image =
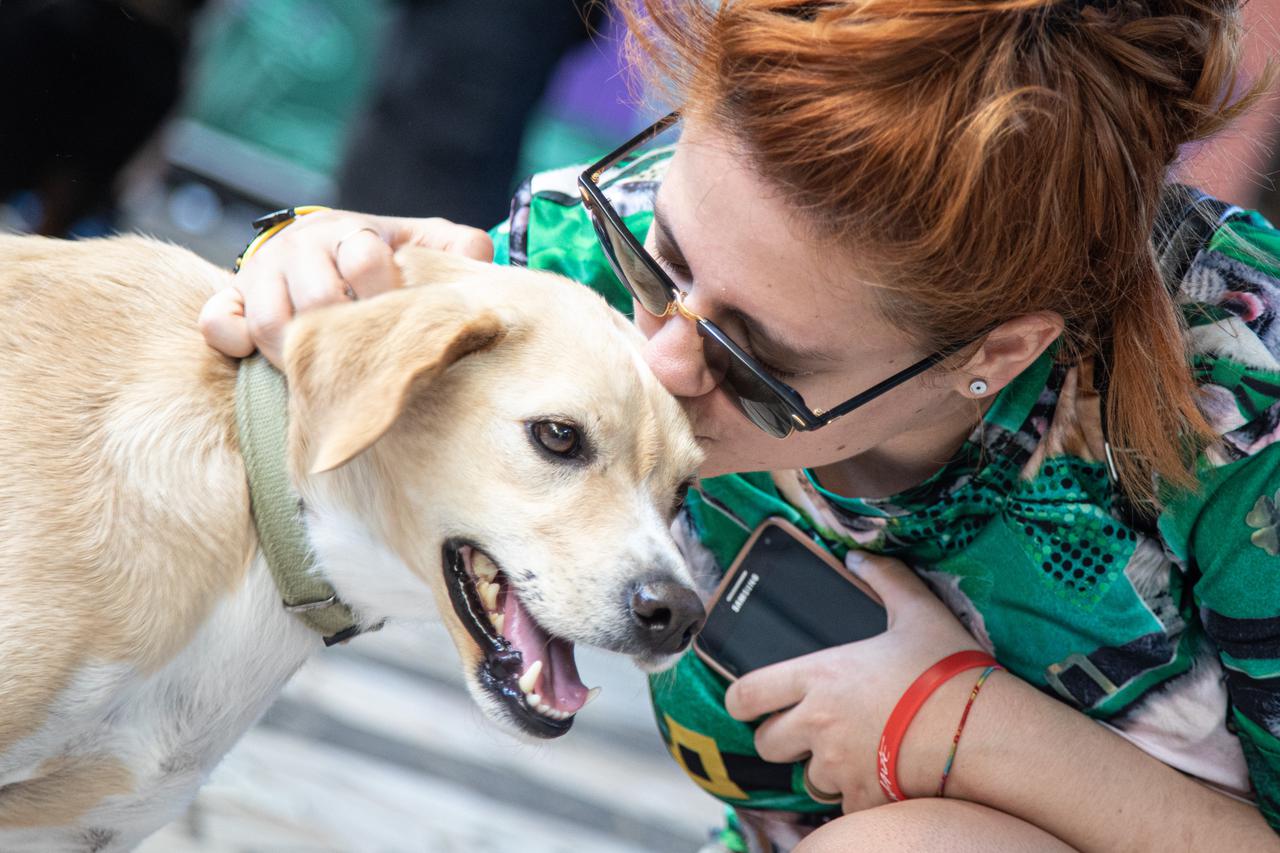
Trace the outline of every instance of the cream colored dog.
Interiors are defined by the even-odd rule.
[[[229,275],[177,248],[138,238],[67,242],[0,236],[0,814],[0,851],[111,851],[127,849],[180,813],[210,771],[322,640],[284,607],[256,538],[235,422],[236,363],[207,349],[194,325],[200,306]],[[405,250],[397,258],[410,286],[373,299],[317,310],[291,324],[284,355],[289,386],[288,467],[316,565],[362,625],[443,617],[462,656],[471,692],[489,716],[537,737],[563,734],[589,695],[574,669],[572,643],[588,643],[630,654],[646,668],[659,668],[685,647],[702,614],[668,529],[682,486],[692,479],[700,456],[681,412],[638,357],[639,334],[591,291],[550,275],[481,264],[423,250]]]

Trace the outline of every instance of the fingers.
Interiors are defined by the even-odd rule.
[[[811,734],[795,712],[786,712],[769,717],[756,730],[754,742],[757,752],[764,760],[777,763],[785,763],[797,761],[808,756],[812,752]]]
[[[888,611],[891,623],[895,614],[924,602],[936,605],[938,600],[921,579],[901,560],[851,549],[846,555],[846,566],[878,595]]]
[[[293,306],[289,297],[287,285],[283,273],[277,273],[274,279],[264,281],[260,280],[244,294],[244,311],[248,333],[257,349],[275,366],[283,369],[282,350],[285,326],[293,314]]]
[[[811,720],[806,718],[801,707],[767,718],[756,730],[754,742],[757,753],[766,761],[777,763],[805,762],[804,783],[807,793],[817,801],[827,803],[840,803],[839,767],[829,761],[823,762],[815,752],[819,742],[814,738],[819,734]]]
[[[725,708],[733,718],[743,721],[751,721],[770,713],[792,707],[804,697],[806,690],[805,672],[802,658],[771,665],[747,674],[730,686],[725,698]]]
[[[240,358],[247,357],[255,350],[245,317],[244,298],[239,288],[234,284],[220,290],[206,302],[199,316],[198,323],[200,331],[209,345],[229,356]]]
[[[258,349],[279,367],[285,327],[296,312],[355,299],[367,299],[401,286],[400,271],[394,260],[394,249],[411,244],[455,253],[487,262],[493,259],[493,244],[485,231],[439,218],[417,219],[378,217],[339,211],[323,211],[299,217],[260,247],[242,266],[232,287],[218,293],[207,302],[200,316],[200,328],[209,344],[232,357],[243,357]]]
[[[283,274],[291,303],[298,312],[354,298],[370,298],[399,286],[399,276],[386,238],[392,229],[381,218],[341,211],[329,211],[309,215],[298,219],[260,249],[241,271],[240,277],[249,276],[253,287],[260,281],[267,287],[279,279],[271,273]]]
[[[395,219],[385,220],[391,224],[391,249],[397,249],[405,245],[416,245],[462,255],[485,262],[492,262],[494,253],[493,243],[487,232],[477,228],[456,223],[438,217],[423,219]]]
[[[290,319],[293,313],[304,312],[316,308],[350,300],[349,284],[340,273],[333,257],[325,253],[313,252],[298,255],[284,271],[283,277],[290,310]],[[263,303],[255,302],[251,308]]]
[[[399,271],[393,259],[393,249],[383,238],[381,232],[369,226],[363,226],[338,239],[335,247],[333,261],[335,274],[344,289],[350,288],[343,296],[364,299],[395,289],[401,284]]]
[[[829,764],[822,762],[816,755],[811,757],[805,762],[803,779],[805,788],[810,797],[822,803],[844,805],[843,793],[836,783],[839,778],[835,768]],[[846,814],[849,809],[845,808]]]

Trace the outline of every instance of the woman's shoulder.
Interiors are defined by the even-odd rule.
[[[632,307],[629,294],[613,272],[604,255],[576,185],[588,162],[533,174],[519,186],[513,198],[509,217],[490,231],[495,247],[495,262],[545,270],[567,276],[599,292],[616,309],[629,316]],[[600,185],[633,233],[643,240],[652,221],[653,199],[673,150],[665,146],[624,161],[601,176]]]
[[[1180,279],[1176,297],[1188,325],[1188,353],[1199,391],[1199,405],[1220,439],[1203,450],[1198,460],[1200,489],[1167,497],[1160,530],[1175,552],[1195,556],[1201,572],[1212,581],[1198,592],[1223,612],[1231,612],[1243,601],[1259,604],[1259,586],[1252,595],[1241,584],[1255,580],[1251,564],[1264,576],[1280,550],[1278,504],[1280,500],[1280,232],[1258,213],[1227,207]],[[1213,583],[1230,585],[1230,593],[1213,594]],[[1266,605],[1280,608],[1279,592]]]
[[[1258,213],[1230,207],[1191,262],[1179,283],[1176,296],[1188,325],[1188,353],[1200,390],[1201,407],[1222,440],[1221,447],[1212,448],[1210,461],[1218,466],[1250,456],[1280,439],[1280,232]]]

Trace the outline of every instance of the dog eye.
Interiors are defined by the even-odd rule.
[[[531,433],[536,442],[551,453],[564,458],[573,458],[579,455],[582,443],[580,434],[577,428],[569,424],[555,421],[539,421],[531,424]]]

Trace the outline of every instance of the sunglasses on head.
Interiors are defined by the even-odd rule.
[[[664,317],[677,313],[694,323],[704,342],[704,356],[721,389],[731,401],[752,423],[774,437],[785,438],[794,431],[812,431],[820,428],[925,371],[965,345],[958,344],[933,353],[840,404],[827,410],[811,409],[798,391],[770,374],[756,360],[711,321],[689,310],[684,303],[685,293],[679,289],[628,228],[600,188],[600,175],[673,126],[679,119],[679,113],[671,113],[583,172],[578,179],[579,191],[611,267],[639,305],[653,316]]]

